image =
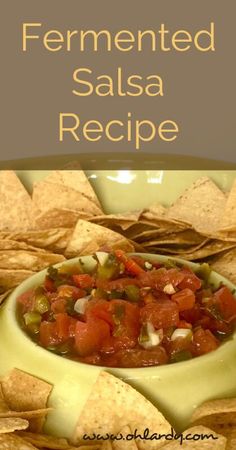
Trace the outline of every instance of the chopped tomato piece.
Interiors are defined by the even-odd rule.
[[[110,330],[109,326],[105,321],[98,319],[94,320],[90,320],[86,323],[77,321],[76,325],[75,334],[75,348],[80,356],[87,356],[91,354],[100,350],[102,344],[110,335]]]
[[[88,274],[80,274],[76,275],[72,275],[73,282],[74,282],[76,286],[82,289],[92,288],[94,285],[94,278]]]
[[[116,353],[115,358],[112,355],[109,362],[109,357],[107,361],[109,366],[127,367],[141,367],[139,366],[145,367],[149,366],[166,364],[168,361],[168,356],[164,348],[160,345],[150,350],[138,349],[121,350]]]
[[[48,347],[59,344],[61,340],[58,335],[56,322],[52,322],[42,321],[40,325],[40,329],[39,333],[40,337],[40,344],[47,348]]]
[[[195,303],[195,296],[192,290],[191,290],[187,288],[176,293],[171,296],[171,299],[177,303],[179,311],[183,311],[192,309]]]
[[[196,276],[189,268],[183,268],[181,272],[184,276],[184,278],[180,283],[178,287],[181,289],[185,289],[187,288],[193,291],[194,292],[202,287],[202,283],[201,279]]]
[[[201,319],[202,315],[201,309],[199,304],[195,304],[193,307],[193,308],[186,310],[180,312],[181,319],[183,319],[192,324],[194,324],[199,320]]]
[[[218,348],[218,347],[220,343],[214,335],[208,330],[199,329],[194,333],[193,338],[193,347],[192,345],[193,352],[195,356],[199,356],[205,354],[206,354]]]
[[[182,320],[180,320],[177,327],[179,328],[188,329],[192,329],[192,324],[187,322],[188,321]]]
[[[111,327],[114,327],[114,321],[112,317],[111,307],[111,303],[105,300],[103,300],[97,299],[99,300],[89,302],[86,309],[85,314],[88,321],[90,317],[91,318],[96,318],[101,319],[108,323]]]
[[[115,337],[116,336],[111,336],[103,342],[103,344],[100,351],[103,353],[108,354],[116,352],[123,349],[128,349],[133,348],[135,347],[137,343],[137,339],[133,337],[123,335],[125,336],[121,336]]]
[[[154,303],[147,304],[145,307],[141,308],[140,314],[141,322],[144,323],[151,322],[156,329],[164,328],[168,328],[173,326],[177,326],[179,321],[179,313],[177,304],[170,300],[162,301]]]
[[[135,275],[137,276],[138,274],[143,273],[145,272],[143,268],[133,259],[132,258],[127,256],[124,251],[120,250],[115,250],[115,255],[119,261],[120,261],[124,264],[125,268],[130,274]]]
[[[151,303],[155,303],[157,300],[155,296],[154,296],[152,292],[148,292],[143,298],[144,303],[146,304]]]
[[[56,290],[54,281],[49,277],[47,275],[45,278],[44,284],[44,288],[45,286],[46,291],[50,292],[54,292]]]
[[[126,287],[130,285],[139,285],[138,279],[125,277],[123,278],[119,278],[115,280],[110,281],[99,279],[96,280],[96,286],[101,289],[108,291],[116,290],[117,291],[123,291],[125,288]]]
[[[69,337],[69,328],[71,319],[67,313],[59,313],[54,315],[56,321],[57,329],[57,333],[60,339],[61,339],[64,341],[68,339]]]
[[[26,312],[30,311],[33,309],[34,303],[34,289],[32,289],[20,295],[17,299],[18,303],[19,303],[22,305],[22,309],[21,310],[23,314]]]
[[[75,286],[67,285],[62,285],[58,287],[58,296],[64,298],[71,298],[75,300],[76,300],[83,297],[87,295],[86,291],[83,289],[79,288]]]
[[[168,284],[172,284],[173,287],[177,287],[182,280],[184,279],[184,275],[179,271],[176,269],[171,269],[167,270],[166,268],[161,268],[157,270],[153,270],[139,274],[138,279],[141,287],[150,287],[154,289],[162,291],[165,287]]]
[[[66,310],[66,305],[67,303],[65,299],[59,298],[51,303],[51,309],[53,313],[64,313]]]
[[[232,294],[228,287],[224,286],[214,293],[213,300],[214,304],[218,306],[220,314],[221,314],[223,319],[228,320],[230,320],[234,318],[236,319],[236,300]]]
[[[95,365],[102,365],[101,356],[100,357],[99,353],[94,353],[88,356],[83,357],[82,360],[85,363]]]
[[[132,255],[130,258],[134,261],[141,267],[144,269],[145,267],[145,261],[142,257],[138,256]]]

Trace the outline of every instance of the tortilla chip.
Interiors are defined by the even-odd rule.
[[[207,177],[202,177],[195,182],[185,191],[169,209],[167,213],[167,217],[185,221],[192,225],[198,232],[205,234],[211,233],[218,230],[219,228],[222,216],[226,203],[226,198],[223,192],[216,186],[214,182]]]
[[[77,447],[71,447],[67,450],[79,449],[77,450],[106,450],[104,449],[108,450],[112,449],[111,445],[110,447],[104,447],[98,444],[94,444],[96,445],[84,445]]]
[[[32,226],[32,201],[30,196],[20,181],[16,174],[12,171],[7,170],[0,172],[0,206],[1,216],[0,229],[3,230],[15,231],[16,230],[29,230]]]
[[[83,256],[90,255],[96,252],[97,251],[105,251],[110,252],[116,249],[120,249],[126,252],[134,252],[134,250],[136,250],[134,245],[130,242],[127,240],[122,238],[114,244],[112,245],[105,244],[102,246],[96,241],[91,242],[90,244],[83,249],[79,255],[79,256]],[[144,249],[141,250],[144,251]]]
[[[2,390],[1,383],[0,385],[0,413],[4,412],[9,410],[9,408],[5,400]]]
[[[23,430],[28,428],[29,424],[30,423],[26,420],[21,418],[0,418],[0,434],[12,432],[18,430]]]
[[[50,435],[42,434],[27,432],[20,432],[16,434],[19,436],[29,443],[36,446],[38,448],[44,448],[56,450],[68,450],[76,448],[70,445],[66,439],[62,438],[58,438]]]
[[[236,248],[234,248],[222,254],[217,257],[212,261],[210,263],[212,270],[216,271],[217,272],[221,275],[228,279],[235,284],[236,284]]]
[[[15,434],[11,433],[12,434],[0,434],[0,450],[37,450],[37,448],[32,445],[21,438]]]
[[[138,221],[141,212],[140,213],[140,210],[136,211],[124,213],[122,213],[103,215],[97,216],[87,219],[90,221],[98,224],[112,229],[114,226],[119,229],[125,231],[127,230]]]
[[[220,434],[218,434],[210,429],[203,426],[197,426],[190,428],[183,432],[183,442],[181,446],[180,439],[171,442],[164,446],[164,450],[181,450],[179,449],[188,450],[226,450],[226,438]],[[193,437],[194,435],[196,440],[190,440],[190,437]],[[188,440],[184,440],[187,436]]]
[[[83,219],[87,219],[91,216],[80,211],[65,209],[60,209],[54,208],[47,211],[41,213],[35,217],[34,225],[35,229],[43,230],[46,229],[62,227],[65,228],[74,228],[79,218]]]
[[[129,426],[126,426],[122,428],[118,434],[118,436],[120,436],[124,439],[118,440],[114,440],[112,444],[113,449],[116,450],[138,450],[138,448],[134,439],[128,440],[124,440],[130,433],[131,435],[131,430]]]
[[[41,409],[30,411],[13,411],[9,410],[2,412],[0,410],[0,418],[10,418],[14,417],[21,418],[29,420],[38,417],[45,417],[46,414],[52,410],[52,408],[43,408],[45,409]]]
[[[46,409],[48,398],[52,389],[52,386],[44,381],[18,369],[13,369],[9,374],[2,379],[2,391],[5,399],[11,410],[16,411],[28,411],[36,409]],[[44,418],[36,418],[30,421],[30,431],[40,431],[44,422]]]
[[[130,229],[125,230],[124,235],[129,238],[137,240],[140,240],[141,238],[148,239],[148,237],[159,236],[163,235],[165,236],[172,233],[175,233],[189,229],[191,226],[181,225],[173,223],[169,223],[161,221],[158,221],[158,223],[153,223],[146,221],[139,221],[128,228]]]
[[[32,251],[36,252],[39,251],[39,248],[32,246],[24,242],[19,241],[10,239],[1,239],[0,237],[0,250],[21,250]],[[41,253],[42,252],[46,251],[44,249],[40,249]]]
[[[199,424],[200,423],[223,435],[227,438],[227,450],[231,450],[235,449],[236,441],[236,398],[231,398],[229,399],[223,399],[210,401],[206,402],[196,409],[191,418],[191,422],[195,424]]]
[[[151,433],[156,432],[157,429],[160,434],[169,433],[171,429],[170,425],[163,416],[149,401],[133,388],[119,379],[105,372],[101,372],[98,377],[93,387],[90,395],[82,411],[78,421],[74,435],[74,439],[75,443],[80,442],[82,443],[84,434],[92,435],[92,433],[103,435],[119,433],[122,428],[126,426],[128,420],[132,433],[136,428],[141,433],[148,427]],[[163,440],[158,441],[149,441],[148,446],[150,450],[159,448],[163,444]],[[142,440],[137,440],[138,448],[142,450],[147,449],[145,444]]]
[[[109,229],[93,223],[87,222],[89,221],[79,220],[74,230],[73,234],[69,243],[65,251],[66,257],[71,257],[79,255],[90,254],[98,250],[103,246],[107,245],[110,247],[112,247],[118,243],[122,242],[127,244],[127,248],[131,248],[129,242],[121,235]]]
[[[197,407],[193,414],[191,418],[191,423],[198,421],[203,417],[213,415],[213,414],[228,413],[234,412],[235,414],[235,420],[236,418],[236,398],[231,398],[227,399],[223,399],[215,400],[208,401]]]
[[[233,184],[230,192],[228,196],[225,208],[223,212],[222,217],[220,224],[220,229],[223,230],[231,230],[236,231],[236,179]]]
[[[114,445],[113,447],[110,441],[104,441],[102,445],[101,450],[110,450],[114,449]],[[86,450],[87,447],[84,446],[84,448],[83,446],[84,450]],[[82,447],[78,447],[81,449],[82,449]]]
[[[221,253],[226,251],[224,250],[228,250],[236,248],[236,244],[223,242],[225,241],[211,240],[213,241],[209,241],[204,245],[195,249],[191,252],[192,251],[188,252],[188,250],[184,255],[183,253],[183,258],[191,261],[192,260],[199,260]]]
[[[0,269],[0,289],[2,289],[5,291],[9,290],[17,286],[27,278],[33,275],[35,272],[28,270],[16,270]]]
[[[44,212],[55,208],[58,209],[66,209],[77,210],[90,215],[98,215],[102,213],[101,209],[94,203],[82,194],[72,188],[65,186],[61,184],[51,183],[44,181],[34,183],[34,185],[32,198],[34,207],[41,212]]]
[[[0,269],[21,269],[34,271],[38,271],[43,269],[49,266],[49,265],[53,265],[64,261],[65,259],[63,255],[53,253],[41,252],[34,252],[17,250],[1,251],[0,249]]]
[[[37,248],[50,250],[54,252],[62,252],[66,247],[70,239],[72,234],[72,230],[65,228],[56,228],[52,229],[38,231],[34,231],[17,233],[10,233],[0,232],[0,240],[5,240],[3,239],[18,241],[26,243],[27,245],[31,245]]]
[[[169,234],[168,235],[164,237],[162,236],[157,239],[142,241],[142,245],[145,247],[158,245],[165,244],[179,244],[177,245],[186,244],[192,245],[195,244],[199,244],[206,240],[205,239],[205,238],[197,233],[193,230],[186,230],[181,232]]]
[[[0,295],[0,306],[12,291],[12,289],[8,289],[8,290],[4,292],[1,294]]]
[[[165,208],[162,204],[158,203],[154,203],[149,206],[149,207],[144,209],[142,212],[141,217],[143,217],[150,218],[147,216],[151,216],[151,220],[156,218],[158,219],[161,217],[165,216],[166,212],[167,212],[167,208]]]
[[[60,184],[67,187],[75,190],[82,194],[95,204],[101,209],[101,205],[96,194],[91,185],[86,175],[83,170],[56,170],[51,173],[44,181],[50,182],[51,183]]]

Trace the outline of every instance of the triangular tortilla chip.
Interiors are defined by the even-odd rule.
[[[12,233],[0,232],[0,240],[13,240],[23,242],[28,245],[31,245],[37,248],[42,249],[47,249],[56,252],[61,253],[66,247],[71,237],[73,230],[65,228],[53,228],[53,229],[25,232],[19,232],[21,233],[14,232]]]
[[[35,217],[34,224],[35,229],[43,230],[53,228],[63,227],[64,228],[74,228],[79,218],[83,219],[87,219],[91,216],[80,211],[65,209],[60,209],[54,208],[47,211],[42,212]]]
[[[91,185],[86,175],[83,170],[56,170],[51,173],[44,181],[52,183],[61,184],[70,188],[74,189],[82,194],[97,205],[101,210],[101,205],[96,194]]]
[[[205,234],[212,233],[218,230],[222,216],[226,203],[226,198],[223,192],[217,187],[213,181],[206,177],[202,177],[192,184],[177,200],[169,209],[167,213],[167,217],[185,221],[189,223],[199,232]]]
[[[0,434],[0,450],[37,450],[37,448],[24,440],[18,436],[12,433],[8,434]]]
[[[13,432],[14,431],[19,430],[23,430],[28,428],[29,424],[30,423],[26,420],[21,418],[0,418],[0,434]]]
[[[201,260],[204,258],[225,252],[225,250],[229,250],[235,247],[236,245],[235,243],[228,243],[223,241],[213,240],[209,242],[207,242],[201,246],[197,246],[191,253],[191,250],[186,252],[182,257],[185,259],[190,260]]]
[[[20,181],[16,174],[12,171],[6,171],[0,171],[0,209],[1,213],[0,230],[7,230],[12,231],[19,230],[29,230],[32,226],[32,201],[30,196]]]
[[[2,390],[1,383],[0,386],[0,413],[1,413],[5,412],[9,410],[9,408],[5,400]]]
[[[23,281],[33,275],[36,272],[34,272],[30,270],[26,270],[20,269],[18,270],[0,269],[0,289],[2,289],[6,291],[13,288],[17,286]]]
[[[112,450],[114,449],[114,445],[113,447],[110,441],[104,441],[102,445],[101,450]],[[84,450],[86,450],[87,447],[84,447]],[[82,449],[82,447],[79,448]]]
[[[228,196],[225,208],[223,212],[221,221],[220,226],[221,230],[229,230],[236,231],[236,179],[233,184],[230,192]]]
[[[0,306],[11,292],[12,290],[13,289],[8,289],[8,290],[0,294]]]
[[[158,432],[162,434],[169,433],[171,429],[170,425],[163,416],[149,401],[133,388],[119,379],[105,372],[101,372],[98,377],[93,387],[89,397],[80,415],[75,431],[74,437],[75,443],[82,442],[84,434],[92,435],[93,433],[102,435],[119,433],[122,428],[125,427],[128,420],[132,433],[136,428],[141,435],[145,429],[149,427],[150,433]],[[148,441],[148,450],[158,449],[164,444],[162,439],[158,441]],[[137,442],[138,449],[145,450],[147,446],[140,438]]]
[[[236,446],[236,398],[232,398],[228,399],[215,400],[207,402],[198,407],[192,416],[191,420],[195,425],[200,423],[207,427],[211,428],[213,430],[217,433],[224,435],[227,439],[227,443],[226,450],[235,450]]]
[[[221,254],[212,261],[211,262],[211,268],[218,273],[228,279],[235,284],[236,284],[236,249],[234,248],[222,254]]]
[[[32,197],[34,208],[40,212],[44,212],[55,208],[58,209],[66,209],[77,210],[87,214],[91,216],[98,215],[102,213],[101,209],[94,203],[82,194],[76,190],[72,188],[65,186],[61,184],[51,183],[45,181],[35,182],[34,184]]]
[[[197,421],[201,420],[203,417],[210,416],[214,414],[227,413],[235,413],[235,425],[236,423],[236,398],[231,398],[227,399],[221,399],[213,400],[205,402],[198,407],[196,409],[193,414],[191,418],[191,422],[194,423]]]
[[[141,214],[140,219],[154,220],[158,220],[163,217],[164,217],[167,211],[167,208],[166,208],[162,205],[159,203],[155,203],[144,209]]]
[[[4,251],[0,250],[0,269],[4,269],[8,268],[9,270],[14,269],[12,270],[18,269],[17,270],[21,269],[34,271],[38,271],[42,270],[50,265],[53,265],[65,261],[65,256],[53,253],[43,252],[33,252],[21,250],[12,250]]]
[[[38,448],[44,448],[56,450],[73,450],[73,446],[69,444],[67,440],[63,438],[58,438],[50,435],[27,432],[22,431],[24,432],[18,432],[17,434],[27,442],[31,444],[36,446]]]
[[[180,444],[181,440],[177,439],[171,442],[164,446],[164,450],[181,450],[179,449],[188,450],[226,450],[226,438],[220,434],[219,434],[208,428],[199,425],[194,427],[190,428],[182,433],[183,439],[182,445]],[[147,442],[147,449],[149,444]],[[193,440],[193,435],[195,437]]]
[[[161,236],[155,239],[148,240],[142,241],[142,245],[145,247],[150,246],[166,244],[190,244],[188,245],[198,244],[202,243],[205,239],[205,238],[197,233],[193,230],[188,230],[176,233],[172,233],[165,236]]]
[[[123,439],[119,440],[114,440],[112,444],[114,450],[138,450],[138,448],[134,439],[126,440],[126,437],[130,435],[130,437],[132,437],[131,430],[129,426],[124,426],[120,431],[118,435],[119,436]]]
[[[19,241],[11,239],[1,239],[0,237],[0,250],[25,250],[29,251],[38,252],[38,251],[42,252],[46,251],[44,249],[40,249],[36,247],[30,245],[24,242]]]
[[[2,390],[5,399],[11,410],[17,411],[28,411],[36,409],[46,409],[48,398],[52,389],[52,386],[44,381],[18,369],[13,369],[10,373],[3,378],[1,382]],[[31,431],[41,431],[44,420],[44,418],[38,418],[30,421],[30,427]]]
[[[86,254],[90,254],[98,250],[103,246],[107,246],[112,247],[118,243],[122,242],[127,244],[127,251],[131,247],[128,241],[122,235],[102,226],[82,220],[79,220],[74,230],[73,234],[69,243],[66,249],[65,254],[67,257],[71,257],[84,254],[86,248]],[[121,247],[124,248],[124,246]]]

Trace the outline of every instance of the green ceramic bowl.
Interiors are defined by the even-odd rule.
[[[19,326],[16,315],[16,298],[29,289],[42,283],[45,276],[46,269],[23,282],[10,296],[0,312],[1,333],[0,346],[0,360],[5,362],[0,367],[1,376],[16,367],[41,378],[54,385],[49,400],[49,406],[55,408],[49,414],[44,430],[59,436],[71,437],[81,409],[99,372],[102,368],[68,360],[54,354],[36,345],[22,330]],[[227,396],[236,395],[236,333],[231,339],[214,352],[189,361],[156,367],[127,369],[109,369],[110,372],[125,380],[135,387],[161,409],[161,410],[175,427],[180,430],[187,426],[190,417],[195,407],[207,399]],[[217,286],[222,281],[231,288],[235,287],[229,282],[219,275],[213,272],[210,281]],[[170,257],[149,255],[144,256],[156,261],[164,261]],[[94,258],[89,257],[83,257],[83,261],[88,268],[94,263]],[[185,264],[197,269],[198,264],[186,263]],[[76,258],[65,263],[74,264]]]

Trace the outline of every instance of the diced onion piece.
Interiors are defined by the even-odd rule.
[[[139,343],[142,347],[146,349],[159,345],[163,338],[163,330],[158,330],[157,332],[152,324],[153,323],[148,322],[146,325],[147,335],[147,339],[140,342]]]
[[[176,329],[171,336],[171,340],[173,341],[179,338],[182,338],[191,340],[193,335],[192,330],[184,328],[178,328],[180,329]]]
[[[175,293],[176,293],[176,291],[174,287],[171,283],[170,283],[166,285],[163,290],[164,292],[165,293],[171,295]]]
[[[96,254],[98,261],[102,267],[103,266],[106,264],[106,263],[108,259],[109,255],[109,253],[105,252],[97,252],[94,254]]]
[[[86,306],[88,302],[91,297],[91,295],[88,295],[88,296],[81,298],[77,300],[74,306],[74,310],[78,313],[80,314],[84,314],[86,307]]]
[[[153,266],[150,262],[146,261],[144,264],[145,268],[149,270],[150,270],[154,267]]]

